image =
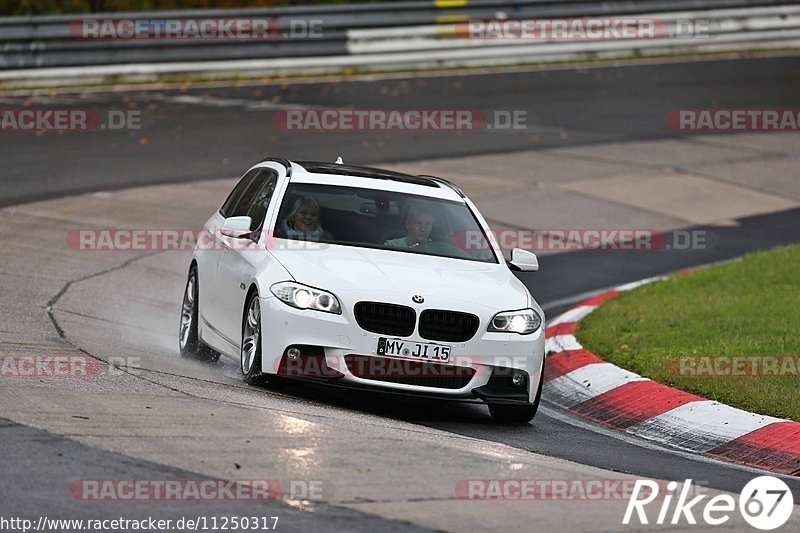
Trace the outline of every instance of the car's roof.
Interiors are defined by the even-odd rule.
[[[311,183],[335,185],[399,192],[459,201],[464,201],[464,195],[455,185],[444,179],[431,176],[416,176],[388,170],[370,167],[311,161],[276,161],[288,165],[287,170],[291,182],[300,183]]]

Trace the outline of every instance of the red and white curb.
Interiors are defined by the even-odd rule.
[[[800,475],[800,423],[747,412],[658,383],[604,361],[581,346],[573,334],[578,322],[605,301],[623,292],[662,278],[651,278],[615,288],[586,300],[550,321],[546,333],[546,351],[550,352],[545,367],[544,393],[548,400],[582,417],[645,439],[684,450],[789,475]]]

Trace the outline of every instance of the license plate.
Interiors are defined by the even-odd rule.
[[[377,350],[377,355],[393,356],[437,362],[448,362],[450,358],[451,346],[426,343],[419,343],[411,341],[396,339],[379,338]]]

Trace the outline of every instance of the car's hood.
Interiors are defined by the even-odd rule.
[[[298,282],[330,291],[343,298],[376,299],[410,305],[412,296],[420,294],[432,306],[463,303],[501,309],[519,309],[528,306],[528,293],[524,286],[504,264],[488,263],[459,259],[446,258],[405,252],[334,245],[325,245],[318,249],[286,249],[270,250],[273,255]]]

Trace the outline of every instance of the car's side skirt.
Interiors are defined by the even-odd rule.
[[[200,314],[199,314],[202,327],[200,329],[200,337],[204,342],[227,357],[238,360],[240,352],[240,345],[223,334],[212,325]]]

